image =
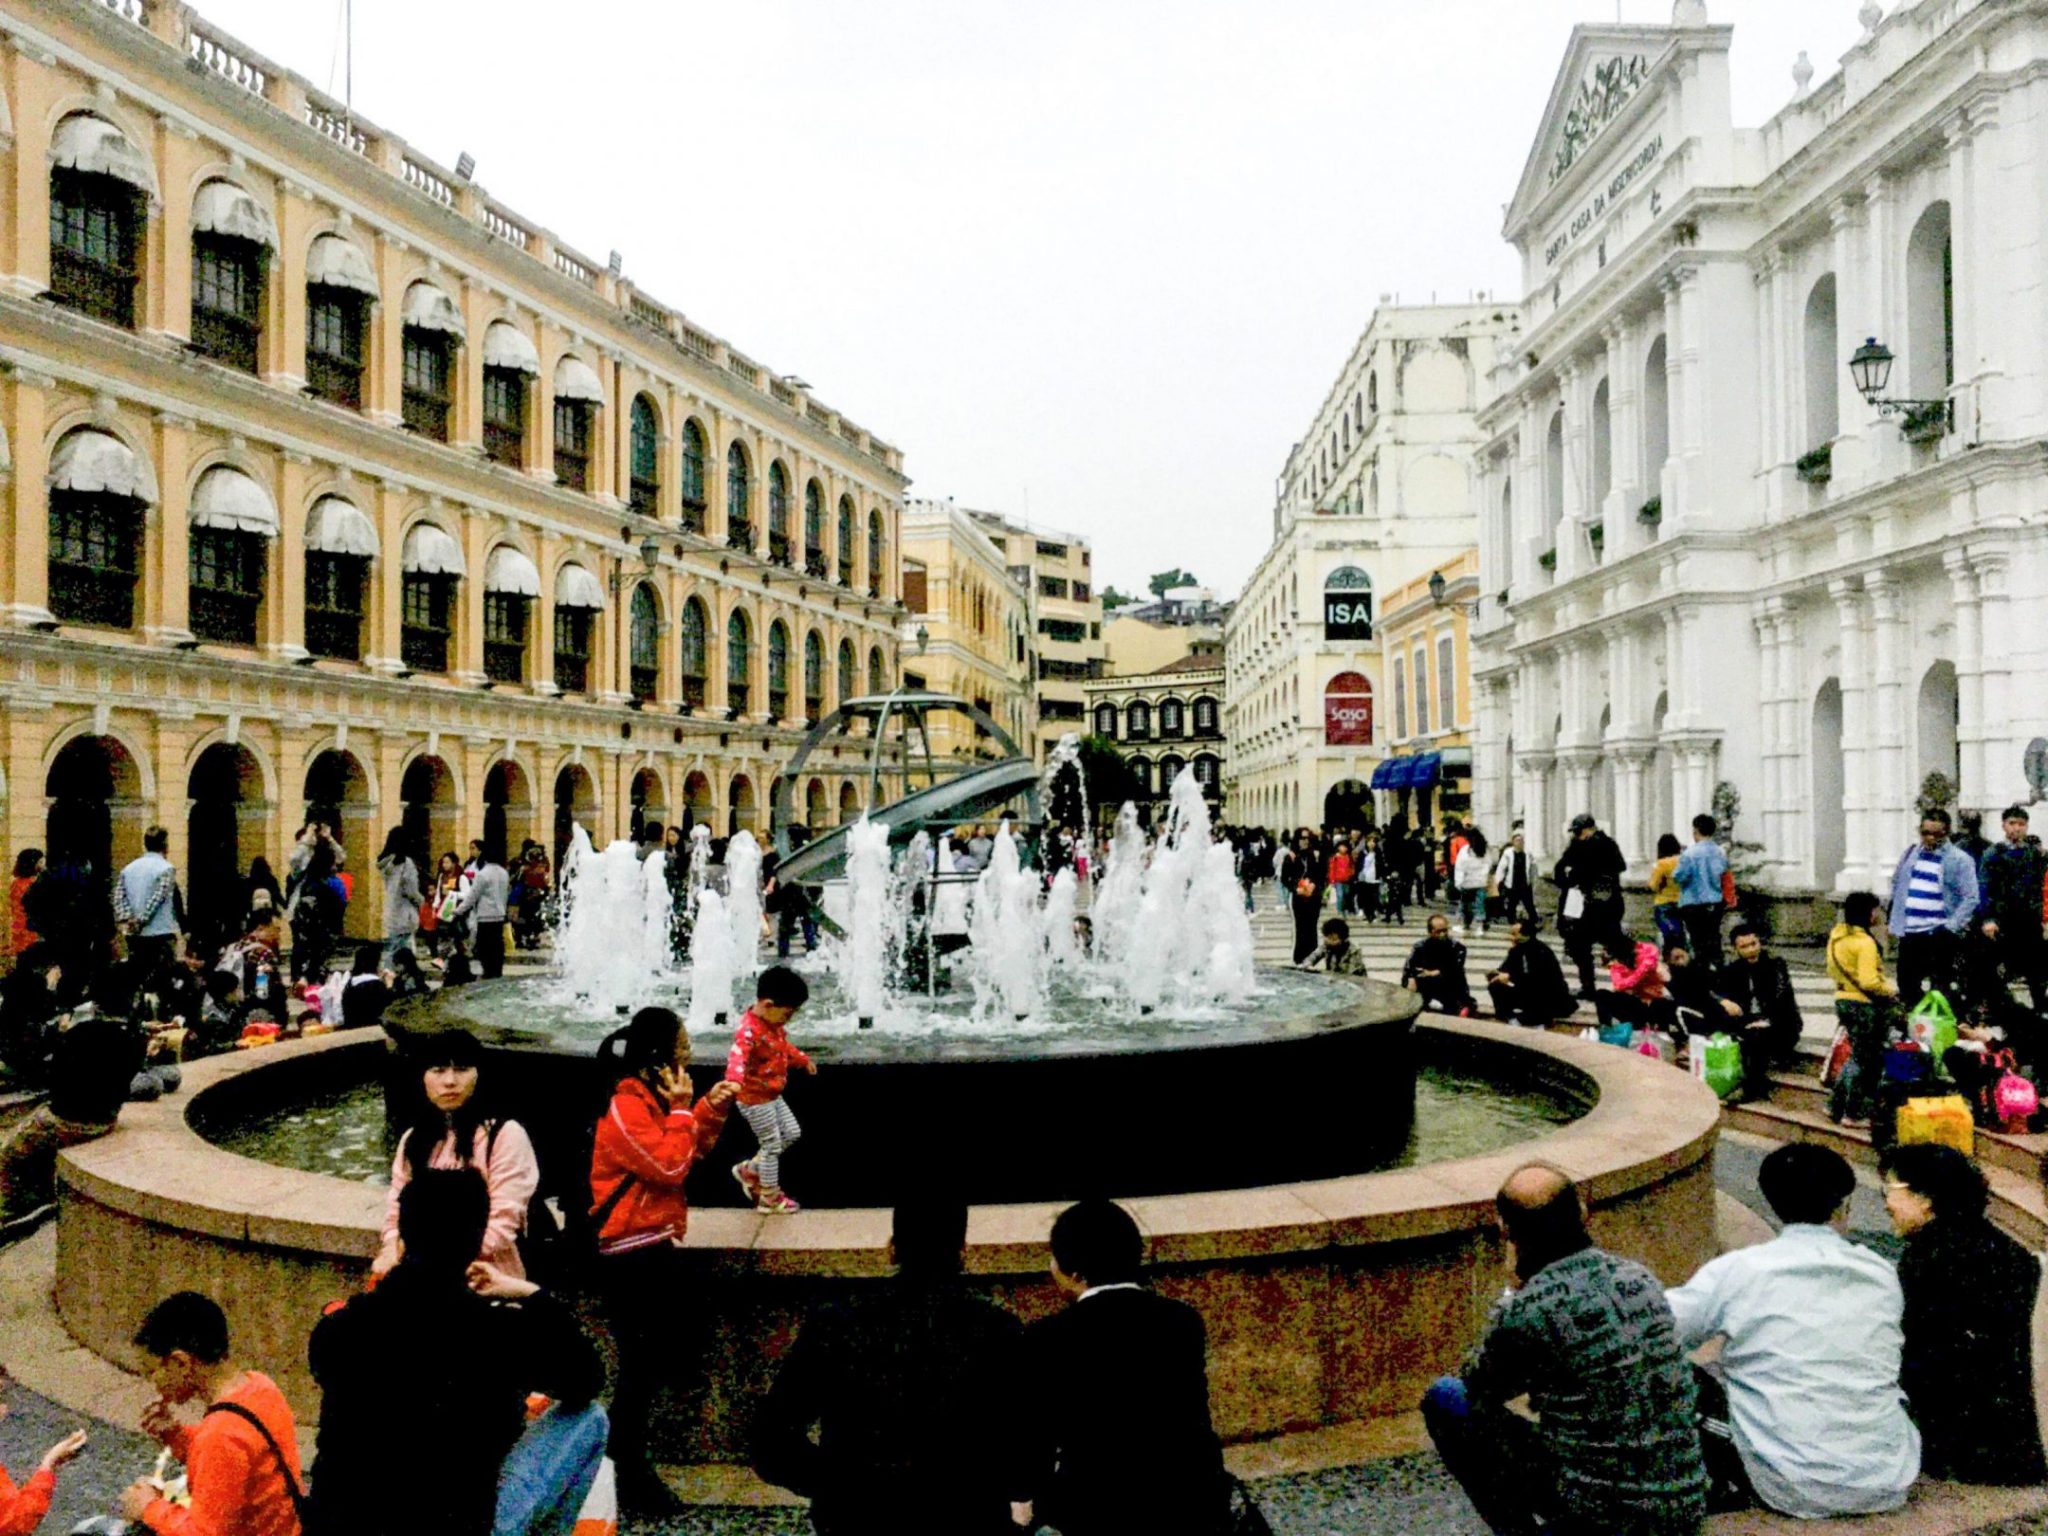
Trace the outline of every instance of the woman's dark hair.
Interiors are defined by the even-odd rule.
[[[1682,852],[1681,844],[1675,834],[1667,832],[1659,836],[1656,846],[1656,857],[1662,858],[1679,856]]]
[[[1868,891],[1855,891],[1845,897],[1842,907],[1842,920],[1850,926],[1868,930],[1876,917],[1883,909],[1878,895]]]
[[[1988,1187],[1984,1175],[1970,1159],[1951,1147],[1934,1144],[1911,1144],[1892,1147],[1883,1160],[1883,1172],[1929,1201],[1938,1220],[1954,1223],[1983,1220],[1988,1202]]]
[[[436,862],[436,873],[449,864],[454,863],[458,874],[461,868],[461,860],[454,850],[450,850],[443,853]]]
[[[409,856],[409,841],[403,826],[394,826],[388,832],[379,856],[380,860],[388,858],[403,858]]]
[[[1091,1286],[1127,1283],[1139,1280],[1145,1243],[1135,1220],[1118,1205],[1106,1199],[1090,1199],[1071,1205],[1054,1220],[1050,1241],[1055,1260],[1065,1274],[1085,1280]]]
[[[649,1083],[656,1072],[673,1064],[679,1040],[683,1032],[683,1021],[671,1008],[651,1006],[637,1010],[625,1027],[607,1036],[598,1047],[598,1062],[611,1068],[613,1077],[633,1076]]]
[[[1467,830],[1467,837],[1468,845],[1475,854],[1481,857],[1485,856],[1488,850],[1488,844],[1483,834],[1477,828]]]
[[[489,1118],[482,1081],[469,1100],[451,1115],[436,1108],[427,1097],[422,1079],[427,1070],[442,1067],[481,1069],[484,1060],[481,1042],[467,1029],[453,1029],[414,1036],[403,1055],[414,1101],[404,1152],[414,1180],[430,1169],[432,1154],[452,1129],[455,1154],[464,1167],[471,1163],[476,1132]]]
[[[399,948],[394,954],[392,968],[395,975],[404,978],[419,978],[421,974],[417,956],[410,946],[406,945]]]
[[[35,848],[24,848],[17,856],[14,866],[14,877],[18,879],[32,877],[43,860],[42,850]]]
[[[363,943],[358,947],[354,956],[351,971],[351,976],[376,975],[380,970],[382,946],[373,941]]]

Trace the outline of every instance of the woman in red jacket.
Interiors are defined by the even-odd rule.
[[[647,1445],[648,1422],[659,1385],[679,1378],[684,1366],[679,1303],[687,1285],[680,1254],[688,1216],[685,1182],[695,1158],[715,1142],[738,1089],[722,1081],[692,1106],[689,1039],[678,1016],[666,1007],[643,1008],[599,1047],[599,1064],[613,1068],[617,1089],[597,1127],[591,1169],[592,1219],[598,1235],[598,1282],[620,1363],[611,1409],[611,1453],[616,1465],[620,1505],[640,1518],[664,1518],[681,1513],[681,1503],[656,1474]]]

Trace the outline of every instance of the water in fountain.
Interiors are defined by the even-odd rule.
[[[696,917],[692,933],[690,992],[686,1023],[693,1030],[709,1030],[730,1010],[737,963],[733,950],[733,935],[723,897],[708,885],[699,893]]]
[[[672,903],[659,854],[640,861],[634,843],[620,839],[598,852],[581,826],[575,825],[564,863],[560,907],[554,938],[554,953],[563,991],[578,1002],[607,1013],[632,1006],[653,988],[673,978],[671,943]]]
[[[728,840],[725,856],[727,915],[732,936],[731,953],[737,977],[743,979],[753,975],[759,968],[760,932],[762,913],[760,868],[762,860],[759,847],[751,832],[742,830]]]
[[[1055,966],[1073,965],[1079,960],[1079,953],[1073,931],[1078,899],[1078,884],[1074,869],[1061,869],[1055,876],[1047,892],[1041,919],[1043,945],[1048,961]]]
[[[1146,867],[1151,854],[1150,844],[1138,823],[1136,807],[1127,801],[1119,811],[1100,883],[1094,893],[1091,908],[1096,958],[1115,975],[1130,956]]]
[[[882,1014],[887,1000],[886,987],[889,971],[889,932],[892,903],[887,826],[863,816],[848,832],[847,890],[848,923],[846,940],[835,949],[842,987],[852,998],[857,1018],[871,1022]]]
[[[1144,870],[1133,916],[1099,898],[1097,913],[1129,948],[1113,972],[1125,995],[1144,1013],[1168,1004],[1178,1012],[1243,1001],[1253,990],[1252,937],[1228,844],[1212,841],[1209,809],[1193,774],[1183,772],[1172,785],[1167,825]],[[1113,894],[1120,901],[1129,901],[1127,885]]]
[[[1036,872],[1023,867],[1016,840],[1006,820],[995,837],[990,863],[977,882],[969,929],[973,961],[970,972],[977,997],[977,1014],[1023,1020],[1035,1013],[1042,993],[1045,949],[1038,902],[1040,882]]]

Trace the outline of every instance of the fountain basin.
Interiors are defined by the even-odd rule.
[[[1573,1123],[1494,1153],[1394,1171],[1132,1198],[1129,1204],[1146,1234],[1153,1284],[1199,1308],[1209,1328],[1211,1388],[1218,1430],[1233,1441],[1411,1408],[1429,1379],[1456,1364],[1501,1288],[1503,1251],[1492,1217],[1492,1196],[1508,1170],[1539,1156],[1582,1182],[1599,1242],[1677,1283],[1716,1251],[1711,1158],[1719,1106],[1704,1086],[1634,1054],[1563,1037],[1429,1017],[1412,1034],[1416,1059],[1510,1080],[1543,1082],[1591,1106]],[[140,1364],[128,1342],[146,1309],[168,1291],[196,1286],[227,1306],[240,1357],[277,1375],[303,1416],[317,1414],[317,1395],[304,1369],[304,1343],[323,1303],[359,1287],[381,1222],[383,1191],[356,1182],[254,1162],[208,1143],[191,1125],[232,1105],[286,1102],[362,1081],[379,1070],[383,1043],[346,1034],[193,1064],[184,1095],[127,1109],[115,1135],[62,1154],[56,1303],[67,1328],[85,1346],[132,1369]],[[807,1309],[885,1274],[887,1209],[814,1210],[794,1219],[701,1207],[689,1229],[697,1282],[677,1306],[706,1339],[700,1388],[665,1426],[668,1454],[679,1460],[742,1459],[747,1416]],[[1062,1199],[976,1205],[970,1219],[968,1269],[996,1300],[1031,1319],[1059,1305],[1045,1270],[1047,1236]],[[1225,1104],[1183,1106],[1215,1120],[1219,1139],[1238,1140],[1284,1127],[1284,1103],[1254,1085]]]

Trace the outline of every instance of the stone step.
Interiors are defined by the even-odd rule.
[[[2048,1196],[2042,1188],[2040,1152],[2028,1148],[2008,1149],[2008,1142],[2041,1143],[2043,1137],[2009,1138],[1981,1130],[1976,1137],[1979,1163],[1991,1190],[1990,1213],[1999,1225],[2034,1252],[2048,1247]],[[1872,1166],[1879,1160],[1868,1130],[1840,1126],[1818,1109],[1790,1107],[1773,1099],[1724,1107],[1723,1126],[1780,1142],[1800,1141],[1830,1147],[1853,1162]],[[2022,1171],[2006,1164],[2006,1151],[2033,1156],[2030,1170]]]
[[[2048,1134],[2013,1134],[1979,1128],[1976,1134],[1977,1159],[1987,1166],[2003,1168],[2022,1176],[2039,1179],[2048,1174]],[[1829,1090],[1822,1086],[1816,1070],[1797,1070],[1773,1073],[1771,1103],[1801,1113],[1826,1116]]]

